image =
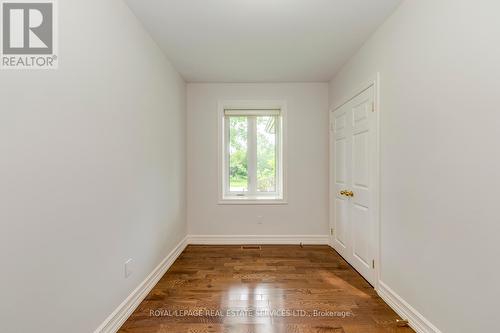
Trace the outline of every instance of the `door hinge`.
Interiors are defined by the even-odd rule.
[[[330,233],[333,237],[334,233],[334,228],[330,228]]]
[[[375,260],[372,260],[372,269],[375,269]]]
[[[372,103],[372,112],[375,112],[375,103]]]

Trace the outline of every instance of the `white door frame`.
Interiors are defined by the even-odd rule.
[[[375,154],[375,159],[373,162],[373,168],[370,175],[374,181],[374,200],[372,214],[371,218],[373,219],[375,231],[372,239],[375,259],[375,283],[374,287],[377,291],[380,279],[381,263],[380,211],[380,82],[379,73],[376,73],[345,98],[332,102],[333,107],[329,111],[329,122],[330,126],[329,135],[330,139],[329,152],[329,215],[330,237],[330,246],[333,246],[333,230],[335,216],[334,211],[333,199],[336,195],[333,182],[334,178],[334,154],[332,153],[334,148],[333,121],[333,113],[345,104],[350,101],[368,88],[373,87],[374,101],[374,109],[376,120],[376,130]]]

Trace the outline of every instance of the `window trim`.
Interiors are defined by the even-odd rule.
[[[287,204],[286,193],[287,186],[286,175],[286,141],[286,102],[273,100],[229,100],[227,101],[219,101],[218,106],[218,174],[219,204],[252,204],[256,205],[267,204],[276,205],[283,204]],[[225,124],[225,109],[246,110],[270,110],[279,109],[281,116],[281,137],[278,135],[278,142],[281,146],[281,155],[278,151],[277,171],[278,173],[279,185],[281,192],[270,194],[263,193],[260,195],[245,195],[241,196],[231,195],[227,195],[229,185],[226,179],[229,155],[227,150],[230,147],[227,145],[229,132]]]

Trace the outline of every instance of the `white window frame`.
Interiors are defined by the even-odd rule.
[[[262,101],[220,101],[218,104],[218,116],[219,168],[218,187],[219,189],[219,204],[287,204],[286,197],[286,101]],[[229,192],[229,145],[227,144],[229,139],[229,128],[226,123],[226,118],[225,114],[226,110],[243,113],[247,111],[257,112],[262,109],[263,115],[270,110],[279,110],[280,114],[280,123],[276,130],[277,132],[277,166],[276,185],[277,191],[272,193],[258,193],[255,188],[256,180],[252,180],[250,175],[254,173],[251,169],[257,163],[249,160],[248,166],[249,170],[249,192]],[[252,127],[255,126],[255,121],[249,120],[249,140],[249,149],[256,149],[256,140]],[[249,159],[256,155],[250,151]]]

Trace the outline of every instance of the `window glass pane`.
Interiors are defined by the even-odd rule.
[[[248,126],[247,117],[229,117],[229,186],[231,192],[244,192],[248,191],[248,161],[247,157],[248,137]]]
[[[262,117],[257,117],[257,187],[257,191],[262,192],[276,192],[276,180],[277,176],[276,169],[276,162],[277,158],[276,149],[276,133],[277,117],[271,116],[264,116]]]

